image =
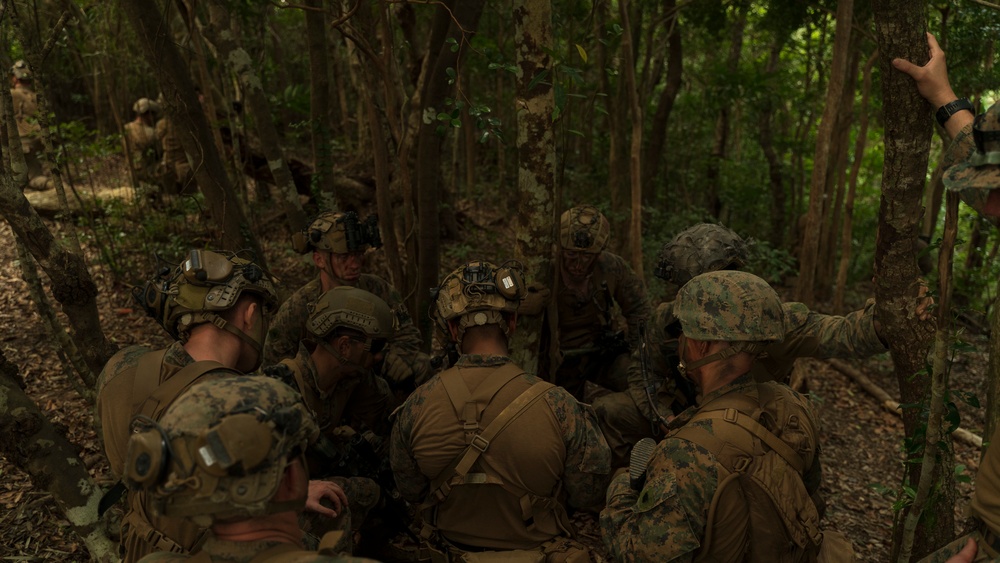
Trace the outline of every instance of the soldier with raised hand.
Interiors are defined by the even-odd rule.
[[[599,397],[593,403],[615,457],[616,466],[623,464],[632,445],[641,438],[659,436],[659,424],[693,404],[694,392],[689,383],[677,370],[677,339],[667,329],[675,325],[675,301],[668,301],[658,306],[646,328],[646,364],[644,369],[641,351],[634,352],[628,370],[628,391]],[[823,315],[812,311],[803,303],[783,303],[786,333],[779,341],[770,344],[756,356],[750,372],[759,381],[774,380],[787,383],[795,360],[801,357],[827,358],[834,357],[867,357],[887,350],[879,335],[875,315],[874,299],[869,301],[864,308],[844,316]],[[746,241],[727,227],[715,224],[699,224],[684,230],[663,246],[655,273],[660,279],[680,287],[699,274],[722,270],[740,270],[745,266],[749,253]],[[927,315],[925,308],[919,314]]]
[[[193,250],[179,266],[164,269],[158,276],[132,292],[135,299],[176,341],[163,350],[153,351],[141,346],[123,348],[109,360],[98,378],[96,414],[101,426],[102,438],[112,473],[119,478],[124,477],[127,443],[133,429],[131,423],[136,415],[156,421],[177,396],[195,382],[203,379],[229,377],[256,370],[260,364],[266,325],[265,309],[274,304],[276,296],[272,279],[256,263],[234,255],[204,250]],[[186,552],[196,550],[204,532],[190,521],[160,517],[150,512],[144,492],[128,493],[126,513],[122,523],[121,546],[125,562],[132,562],[153,551]],[[319,502],[323,498],[339,498],[332,484],[317,483],[311,486],[310,508],[319,511],[329,511]]]
[[[516,327],[518,305],[526,293],[520,264],[508,261],[500,265],[475,260],[451,272],[433,292],[432,316],[441,329],[455,342],[461,354],[456,364],[420,386],[397,411],[390,444],[390,459],[400,493],[410,502],[419,503],[427,542],[433,561],[460,561],[465,551],[506,551],[500,556],[509,561],[540,560],[581,562],[590,561],[588,549],[573,539],[575,533],[564,503],[585,508],[600,503],[610,467],[608,448],[589,407],[577,402],[565,389],[540,380],[510,362],[508,345]]]
[[[942,165],[948,168],[944,176],[945,188],[958,193],[962,200],[996,225],[1000,225],[1000,103],[995,103],[983,114],[976,115],[974,108],[967,98],[958,98],[950,85],[945,56],[934,36],[928,33],[929,61],[922,67],[901,58],[891,61],[895,68],[913,77],[919,92],[935,110],[935,118],[953,140]],[[925,558],[922,562],[937,563],[946,560],[950,563],[977,561],[995,561],[1000,559],[1000,446],[1000,427],[993,434],[978,471],[970,511],[978,524],[972,532],[961,537]]]
[[[265,353],[268,363],[295,356],[299,348],[299,342],[307,336],[306,323],[309,316],[309,304],[314,302],[324,293],[336,287],[346,286],[360,288],[377,296],[389,305],[397,318],[397,329],[386,350],[382,374],[394,387],[407,392],[424,381],[429,373],[429,357],[421,351],[422,343],[420,333],[414,325],[397,290],[380,277],[362,272],[366,249],[382,247],[375,216],[362,222],[354,212],[339,213],[323,212],[305,230],[293,236],[293,249],[300,254],[311,253],[319,276],[299,289],[282,304],[268,332]]]
[[[298,390],[321,429],[320,441],[307,457],[312,476],[335,481],[344,491],[351,510],[342,509],[334,522],[311,518],[307,530],[311,533],[333,529],[359,530],[369,511],[379,504],[380,487],[367,472],[380,462],[376,459],[357,459],[364,454],[374,457],[386,456],[384,444],[389,432],[388,408],[392,395],[385,380],[373,373],[372,366],[380,360],[388,342],[394,335],[395,315],[382,299],[359,288],[340,286],[327,291],[313,304],[306,325],[308,336],[300,342],[297,357],[264,368],[265,373],[282,380]]]
[[[623,258],[607,250],[610,234],[610,225],[606,217],[594,206],[572,207],[563,213],[560,220],[558,281],[553,303],[548,306],[549,321],[557,330],[548,351],[542,350],[540,375],[570,391],[577,399],[588,400],[585,389],[587,381],[613,391],[625,391],[629,353],[637,348],[639,325],[649,317],[651,308],[643,283]],[[627,326],[620,326],[615,322],[619,311]]]
[[[129,486],[147,494],[153,514],[189,522],[194,526],[208,529],[198,555],[166,552],[153,553],[141,558],[144,563],[191,561],[230,563],[278,563],[285,562],[314,563],[361,562],[366,560],[340,556],[330,547],[337,544],[337,533],[325,537],[318,552],[305,551],[297,519],[306,501],[310,481],[304,455],[320,432],[297,392],[279,381],[266,377],[239,376],[230,378],[201,380],[190,387],[167,408],[158,422],[142,415],[136,419],[136,432],[130,437],[124,467]]]
[[[751,373],[756,357],[771,343],[781,341],[786,333],[784,306],[775,291],[759,277],[739,271],[717,271],[695,277],[679,291],[673,311],[679,327],[678,353],[682,374],[698,388],[698,401],[670,422],[666,436],[658,445],[648,439],[637,445],[629,472],[615,476],[607,493],[608,507],[600,514],[603,537],[614,558],[621,561],[815,561],[820,549],[850,561],[850,544],[840,535],[820,531],[819,524],[821,502],[818,498],[821,474],[817,424],[808,400],[781,383],[756,381]]]

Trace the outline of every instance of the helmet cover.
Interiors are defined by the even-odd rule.
[[[749,244],[733,231],[723,225],[703,223],[691,227],[681,232],[662,247],[654,273],[659,278],[681,287],[695,277],[703,273],[727,269],[738,269],[744,266],[748,258]]]
[[[30,80],[32,77],[32,72],[26,61],[22,59],[15,62],[11,68],[11,73],[19,80]]]
[[[560,221],[560,233],[559,237],[560,245],[563,250],[575,251],[596,254],[601,252],[607,245],[610,238],[610,224],[607,219],[595,206],[578,206],[567,210],[562,215]]]
[[[292,247],[298,254],[305,254],[311,251],[324,251],[339,254],[364,251],[368,248],[378,248],[382,246],[377,217],[373,215],[361,221],[356,212],[350,211],[345,213],[325,212],[317,216],[306,230],[293,234]]]
[[[320,339],[325,339],[338,328],[347,328],[360,332],[370,339],[390,340],[394,334],[396,317],[385,301],[370,292],[350,286],[338,286],[324,293],[311,307],[311,311],[305,326],[311,335]]]
[[[297,391],[278,380],[264,376],[236,376],[201,380],[190,387],[165,411],[159,423],[143,417],[134,419],[135,431],[129,439],[125,479],[129,487],[147,489],[156,513],[171,517],[187,518],[202,526],[210,526],[213,521],[245,518],[301,508],[305,499],[271,504],[288,462],[317,440],[319,429]]]
[[[448,322],[454,319],[464,318],[460,332],[472,325],[499,324],[504,327],[502,313],[515,313],[521,300],[526,296],[526,288],[523,278],[523,266],[517,261],[507,261],[498,267],[492,263],[484,261],[472,261],[458,268],[445,277],[437,288],[432,289],[432,302],[430,315],[445,333],[449,335]]]
[[[684,336],[702,341],[746,342],[782,341],[785,335],[785,317],[782,301],[768,283],[755,275],[739,271],[721,270],[698,275],[681,288],[673,305],[673,313],[680,323]]]

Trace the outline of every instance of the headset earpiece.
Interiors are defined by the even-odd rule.
[[[162,429],[158,426],[151,426],[140,432],[132,435],[129,440],[126,459],[125,478],[126,484],[133,489],[149,487],[162,479],[169,457],[166,439]]]

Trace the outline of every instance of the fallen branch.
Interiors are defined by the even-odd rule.
[[[852,379],[879,402],[884,409],[898,416],[902,415],[899,402],[894,400],[888,393],[872,381],[862,372],[843,361],[835,359],[827,359],[827,363],[840,372]],[[977,448],[982,448],[983,438],[963,428],[957,428],[951,433],[954,438]]]

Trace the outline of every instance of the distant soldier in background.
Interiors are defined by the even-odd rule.
[[[147,98],[140,98],[133,105],[133,110],[136,115],[135,119],[124,125],[124,130],[127,147],[130,152],[131,163],[136,180],[141,182],[157,183],[156,168],[161,158],[158,139],[155,130],[155,116],[160,110],[159,104]]]
[[[175,125],[169,116],[164,115],[156,122],[155,133],[162,151],[162,156],[157,169],[160,182],[167,194],[191,194],[197,192],[197,186],[191,164],[178,136]],[[163,106],[162,101],[158,101],[158,105]]]
[[[303,454],[320,432],[295,390],[272,378],[242,376],[198,382],[189,388],[164,413],[159,422],[143,417],[136,419],[136,432],[129,440],[124,472],[130,486],[147,494],[154,514],[187,522],[194,527],[209,528],[198,555],[163,552],[146,555],[141,561],[151,563],[194,561],[226,563],[328,563],[365,561],[339,555],[331,546],[337,545],[337,532],[324,538],[317,553],[304,550],[298,516],[306,502],[310,479]]]
[[[19,136],[27,167],[28,187],[35,190],[46,190],[52,188],[51,182],[45,174],[39,157],[43,150],[43,146],[40,136],[41,128],[36,118],[37,110],[37,96],[32,87],[33,78],[31,70],[25,60],[17,60],[11,68],[12,86],[10,92],[13,100],[14,114]]]
[[[556,324],[557,332],[553,342],[540,355],[539,375],[565,388],[578,399],[590,402],[591,396],[586,396],[585,383],[589,382],[614,391],[624,391],[627,386],[628,353],[637,348],[639,325],[650,316],[651,306],[643,283],[623,258],[606,250],[610,237],[610,224],[601,212],[593,206],[576,206],[564,212],[560,219],[558,282],[553,304],[548,305],[549,321]],[[626,327],[620,326],[618,316],[623,317]]]
[[[435,292],[431,316],[462,352],[456,364],[417,388],[397,411],[391,439],[390,459],[401,495],[412,503],[421,503],[425,540],[433,562],[463,561],[467,552],[497,551],[506,553],[470,553],[469,557],[492,557],[491,561],[536,561],[584,563],[591,560],[588,548],[576,541],[574,527],[567,514],[566,503],[585,508],[600,503],[610,467],[608,447],[588,406],[578,403],[566,390],[527,374],[509,359],[508,342],[516,327],[516,311],[526,292],[519,263],[507,262],[498,267],[488,262],[470,262],[447,275]]]
[[[364,290],[342,285],[327,291],[313,304],[306,326],[308,336],[300,342],[297,356],[264,368],[264,372],[283,381],[299,391],[320,428],[319,440],[306,456],[313,478],[331,479],[345,491],[351,511],[341,510],[336,521],[325,521],[310,517],[306,531],[315,534],[335,529],[348,531],[345,545],[350,546],[352,535],[365,522],[368,512],[377,506],[381,497],[380,486],[395,490],[390,473],[383,484],[375,481],[383,461],[387,461],[386,441],[389,432],[388,409],[392,394],[385,380],[372,372],[372,366],[379,361],[394,330],[395,316],[383,300]]]
[[[291,295],[281,306],[272,323],[267,336],[265,355],[269,363],[297,355],[301,340],[309,336],[306,326],[309,315],[309,304],[316,302],[325,291],[342,286],[356,287],[376,295],[391,307],[397,319],[397,329],[386,351],[381,373],[394,388],[407,393],[426,379],[429,373],[429,357],[421,351],[421,336],[408,313],[398,290],[380,277],[362,272],[365,252],[370,248],[379,248],[382,244],[375,216],[362,221],[355,212],[337,213],[325,212],[318,215],[306,230],[293,236],[292,247],[299,254],[311,253],[313,262],[318,270],[318,276]]]

